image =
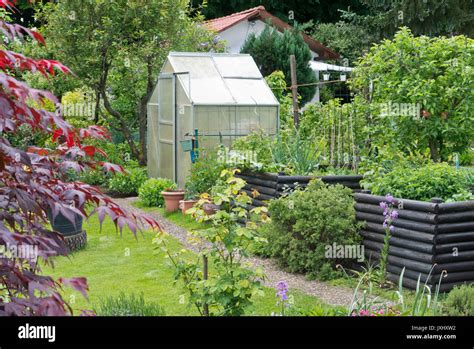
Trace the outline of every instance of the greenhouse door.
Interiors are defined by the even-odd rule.
[[[158,96],[159,111],[158,120],[158,142],[157,146],[158,160],[158,172],[160,177],[176,180],[175,138],[175,83],[175,77],[171,74],[160,74],[158,81],[158,87],[159,91]]]
[[[179,187],[184,188],[186,178],[189,174],[191,167],[191,154],[189,150],[189,146],[192,145],[191,139],[193,134],[193,117],[192,113],[193,109],[188,96],[190,89],[190,80],[189,73],[184,72],[182,73],[175,73],[175,80],[176,84],[175,89],[175,148],[176,155],[175,160],[176,167],[175,174],[175,181]]]

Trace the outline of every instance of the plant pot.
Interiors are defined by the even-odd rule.
[[[203,209],[206,214],[207,215],[209,216],[215,214],[220,208],[220,206],[218,205],[207,203],[205,204],[203,204]]]
[[[185,213],[186,215],[186,211],[191,208],[193,207],[193,205],[198,201],[197,200],[192,200],[194,199],[190,200],[180,200],[179,203],[179,207],[184,215]]]
[[[179,202],[184,199],[185,192],[183,191],[162,191],[161,194],[163,197],[165,201],[165,208],[166,212],[174,212],[178,210],[179,208]]]
[[[73,213],[75,218],[75,222],[71,222],[68,218],[66,218],[60,211],[53,220],[52,212],[48,212],[48,217],[52,226],[53,230],[59,233],[64,236],[72,236],[78,234],[82,232],[83,216]]]

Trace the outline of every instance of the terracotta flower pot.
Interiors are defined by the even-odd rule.
[[[197,200],[192,200],[194,199],[190,200],[180,200],[179,203],[179,207],[184,215],[185,213],[186,215],[186,211],[191,208],[193,207],[193,205],[198,201]]]
[[[166,212],[174,212],[178,210],[179,208],[179,202],[184,199],[185,192],[184,191],[180,191],[176,190],[178,191],[162,191],[161,194],[163,197],[165,201],[165,208]]]

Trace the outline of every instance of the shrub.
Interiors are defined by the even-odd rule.
[[[127,170],[127,174],[121,174],[119,173],[110,179],[108,186],[109,191],[117,194],[124,195],[137,195],[139,187],[148,179],[147,173],[145,168],[132,168]]]
[[[396,197],[415,200],[428,201],[435,196],[446,200],[456,198],[456,194],[461,194],[466,192],[468,186],[466,178],[462,173],[446,163],[429,163],[421,167],[412,167],[398,166],[394,167],[392,171],[382,176],[373,178],[372,189],[373,193],[379,195],[385,195],[389,193]]]
[[[326,185],[319,180],[312,180],[306,190],[297,190],[292,193],[277,200],[270,201],[269,212],[272,219],[271,225],[267,230],[265,235],[271,247],[271,253],[281,264],[292,272],[306,272],[310,277],[327,278],[335,276],[328,271],[328,263],[333,269],[338,264],[344,264],[344,260],[339,258],[329,259],[325,257],[326,246],[335,244],[340,245],[353,245],[359,242],[360,238],[357,232],[358,224],[356,223],[354,205],[351,190],[340,185],[332,186]]]
[[[455,316],[474,316],[474,285],[465,285],[457,286],[452,290],[449,293],[445,302],[445,311],[448,315]]]
[[[143,293],[138,296],[132,294],[127,296],[123,292],[118,296],[111,296],[100,300],[98,307],[93,311],[99,316],[164,316],[165,312],[162,307],[154,303],[145,303]]]
[[[196,197],[205,192],[209,192],[213,185],[219,180],[221,171],[225,168],[225,164],[218,160],[217,150],[200,150],[199,155],[194,164],[192,164],[190,173],[186,181],[185,188],[189,197]]]
[[[183,282],[183,288],[187,291],[189,303],[194,305],[201,315],[241,316],[245,314],[246,309],[252,305],[256,296],[263,295],[263,289],[262,280],[266,278],[261,268],[250,268],[242,261],[242,257],[248,256],[248,246],[257,241],[264,241],[256,233],[257,225],[268,223],[267,209],[263,207],[256,207],[247,212],[246,207],[252,202],[251,197],[241,190],[246,184],[241,178],[234,177],[234,171],[224,170],[221,175],[227,186],[221,191],[212,196],[202,196],[194,207],[187,211],[198,222],[209,222],[208,228],[194,231],[194,238],[206,242],[200,250],[197,258],[190,258],[186,250],[181,250],[177,253],[167,248],[169,241],[165,232],[161,230],[152,241],[159,246],[174,269],[175,282]],[[215,214],[207,215],[203,209],[206,204],[217,205],[221,207]],[[203,273],[203,263],[206,259],[212,271],[206,280]],[[245,226],[241,225],[241,220],[247,221]]]
[[[160,192],[168,188],[174,188],[175,184],[171,180],[162,178],[150,178],[143,183],[140,187],[138,192],[141,202],[145,205],[149,207],[162,207],[164,204],[164,199]]]
[[[105,161],[113,162],[113,163],[121,165],[128,168],[138,167],[138,161],[132,158],[130,147],[127,142],[118,143],[106,142],[102,142],[98,145],[100,145],[107,155],[107,159]]]
[[[105,175],[103,170],[99,169],[90,169],[81,173],[79,177],[82,182],[92,185],[103,185],[107,183],[107,176]]]

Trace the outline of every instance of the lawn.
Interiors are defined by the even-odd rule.
[[[136,238],[128,231],[124,231],[122,236],[116,232],[112,223],[108,219],[104,222],[102,232],[99,232],[99,223],[97,217],[92,217],[84,226],[88,234],[88,244],[86,249],[74,253],[67,257],[58,257],[55,262],[55,268],[45,267],[43,273],[57,277],[67,277],[82,276],[87,278],[89,286],[89,302],[77,292],[69,289],[64,290],[65,299],[70,303],[75,315],[79,315],[82,309],[93,309],[100,299],[112,295],[118,295],[122,292],[129,293],[143,293],[145,301],[157,303],[164,307],[167,315],[198,315],[194,308],[187,307],[187,302],[182,302],[183,293],[179,285],[173,285],[173,270],[167,265],[163,253],[152,244],[153,232],[146,232]],[[249,310],[248,315],[268,315],[277,310],[275,306],[275,290],[266,287],[264,297],[255,298],[255,307]],[[315,297],[303,294],[295,290],[289,290],[295,300],[295,304],[302,307],[309,307],[322,303]],[[188,228],[196,227],[192,220],[183,219],[180,212],[166,216],[172,221],[179,222]],[[177,240],[171,239],[170,247],[177,250],[183,248]]]

